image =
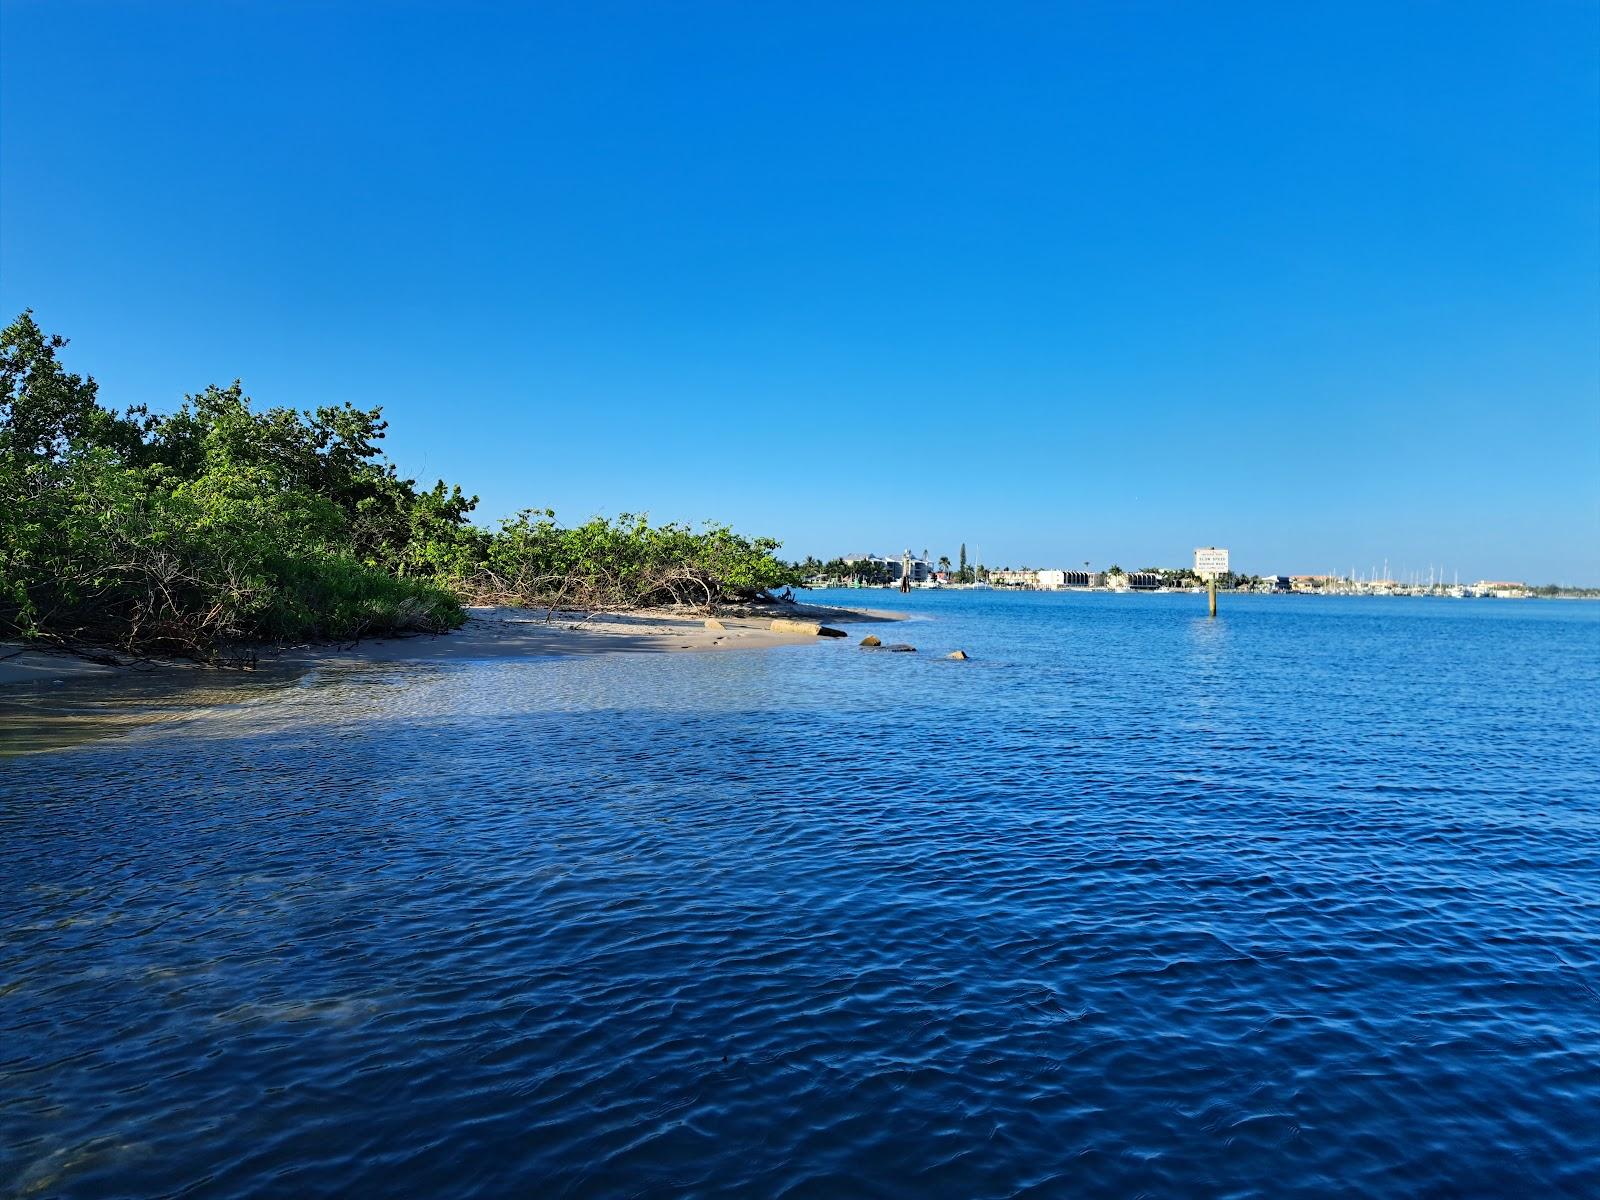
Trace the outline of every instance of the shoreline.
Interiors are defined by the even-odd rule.
[[[773,631],[769,625],[776,616],[852,626],[905,620],[905,613],[784,602],[768,607],[745,606],[714,617],[724,628],[708,628],[705,616],[660,609],[592,614],[499,606],[466,607],[467,623],[452,632],[362,640],[352,644],[309,644],[260,648],[256,669],[219,667],[177,659],[130,660],[120,665],[100,663],[62,651],[28,649],[16,642],[0,643],[0,687],[146,675],[197,672],[212,675],[236,671],[243,676],[265,668],[306,668],[345,662],[425,662],[576,655],[714,651],[764,648],[825,640],[808,635]]]
[[[582,614],[558,612],[547,618],[545,610],[497,606],[469,607],[467,624],[449,633],[363,641],[349,647],[296,647],[261,661],[267,663],[313,666],[341,662],[428,662],[602,654],[671,653],[756,649],[828,640],[809,635],[774,631],[769,627],[774,617],[798,618],[842,625],[871,624],[905,619],[905,614],[787,603],[769,615],[751,615],[748,610],[714,617],[723,629],[707,627],[707,617],[657,609],[623,613]]]

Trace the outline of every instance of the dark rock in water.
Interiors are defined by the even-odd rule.
[[[848,636],[846,632],[842,630],[826,626],[822,626],[819,631],[819,636],[827,637],[842,638]]]
[[[964,651],[960,650],[956,650],[945,657],[952,660],[964,661],[968,660],[970,656]]]
[[[884,645],[878,637],[869,635],[861,641],[860,648],[871,650],[883,650],[889,652],[916,652],[916,648],[907,644],[896,644]]]

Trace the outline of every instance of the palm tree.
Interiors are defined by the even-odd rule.
[[[947,555],[941,555],[938,561],[938,565],[941,572],[945,574],[949,574],[951,567],[951,561]]]

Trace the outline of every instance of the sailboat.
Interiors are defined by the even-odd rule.
[[[993,590],[992,585],[985,581],[979,579],[977,573],[978,565],[981,561],[981,554],[976,546],[975,547],[973,574],[974,581],[970,586],[972,590]]]

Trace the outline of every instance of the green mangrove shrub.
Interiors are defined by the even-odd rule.
[[[214,660],[251,641],[342,640],[415,631],[440,632],[463,623],[462,600],[593,609],[672,603],[702,607],[795,581],[795,572],[774,558],[777,541],[746,538],[717,523],[699,529],[628,515],[563,527],[549,510],[527,509],[490,530],[472,523],[477,498],[441,481],[427,489],[402,476],[380,451],[387,425],[377,407],[255,408],[238,382],[188,396],[175,411],[159,415],[139,406],[117,414],[99,403],[96,380],[68,372],[58,358],[66,339],[44,333],[26,311],[0,333],[0,637],[133,654],[172,654]]]

